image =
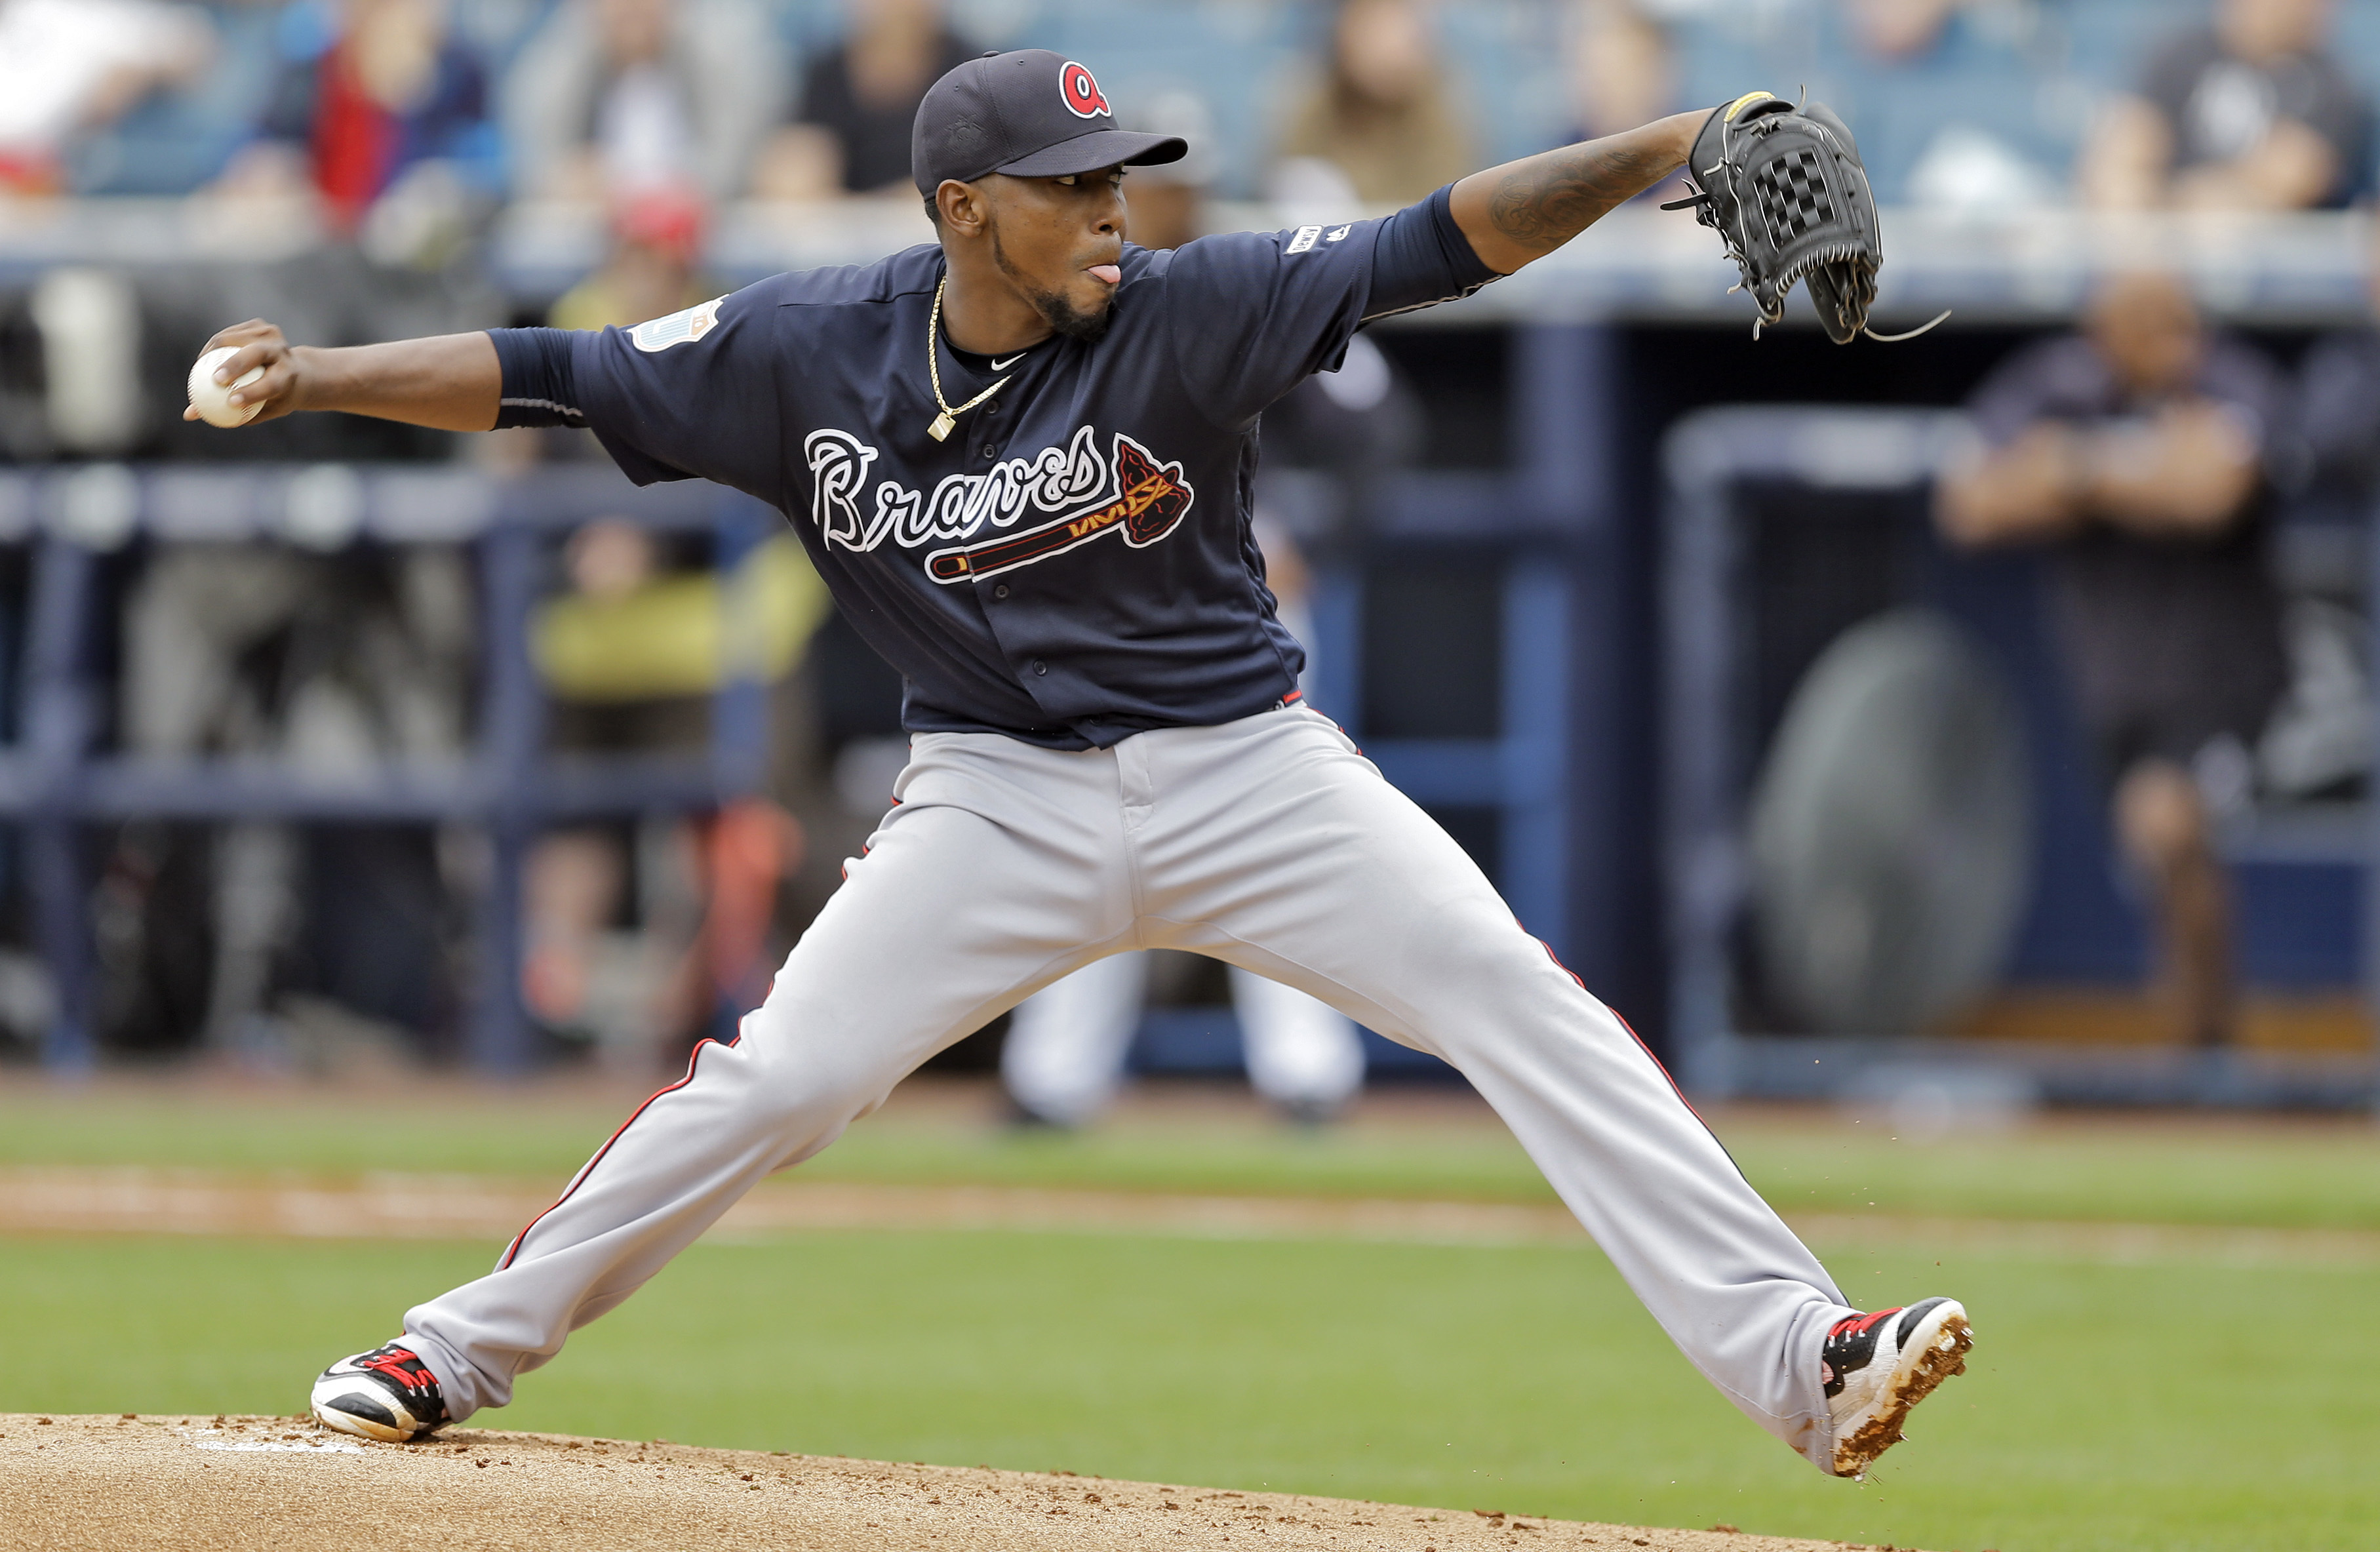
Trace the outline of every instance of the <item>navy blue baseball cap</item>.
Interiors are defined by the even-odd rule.
[[[994,172],[1021,176],[1061,176],[1122,164],[1158,164],[1180,160],[1189,149],[1182,137],[1119,129],[1107,99],[1087,67],[1044,49],[987,54],[950,70],[926,92],[913,125],[912,175],[919,192],[929,195],[945,180],[970,182]]]

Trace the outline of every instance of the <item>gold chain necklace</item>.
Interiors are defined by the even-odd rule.
[[[956,424],[956,417],[984,403],[1011,379],[1003,376],[966,403],[953,408],[945,401],[939,376],[939,321],[947,277],[946,273],[938,283],[929,320],[929,373],[934,398],[940,412],[929,427],[929,436],[938,443],[946,439]]]

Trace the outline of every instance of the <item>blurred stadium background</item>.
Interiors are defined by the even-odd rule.
[[[1951,319],[1915,342],[1831,346],[1799,303],[1762,339],[1710,235],[1648,197],[1471,301],[1380,325],[1342,374],[1268,418],[1260,506],[1275,574],[1318,651],[1309,693],[1477,856],[1525,921],[1646,1037],[1851,1287],[1966,1298],[1988,1345],[1907,1460],[1852,1500],[1802,1479],[1704,1398],[1592,1252],[1534,1217],[1551,1198],[1459,1079],[1367,1034],[1371,1091],[1334,1130],[1293,1131],[1239,1101],[1240,1035],[1218,966],[1161,960],[1131,1054],[1139,1097],[1080,1134],[1011,1125],[994,1086],[1002,1026],[964,1043],[784,1191],[850,1189],[700,1248],[539,1381],[514,1425],[1105,1473],[1945,1546],[2366,1546],[2380,1352],[2351,1318],[2380,1255],[2371,525],[2380,458],[2374,216],[2380,2],[2099,0],[0,0],[0,1410],[285,1410],[312,1368],[480,1262],[516,1201],[566,1174],[650,1082],[752,1000],[876,819],[902,756],[897,683],[835,619],[776,515],[698,484],[634,491],[577,432],[459,437],[327,415],[230,434],[180,421],[184,372],[214,329],[259,314],[319,345],[516,323],[633,323],[784,268],[865,261],[931,236],[905,178],[907,117],[926,82],[978,48],[1048,46],[1091,64],[1126,119],[1193,136],[1197,156],[1128,185],[1138,239],[1354,218],[1481,165],[1760,86],[1831,103],[1857,130],[1887,222],[1879,328]],[[2231,363],[2184,450],[2240,442],[2241,494],[2214,516],[2246,616],[2176,615],[2189,663],[2274,659],[2252,715],[2158,754],[2184,776],[2176,831],[2114,800],[2135,747],[2076,676],[2077,541],[1975,548],[1960,515],[2022,483],[2020,400],[2120,438],[2171,430],[2123,403],[2078,411],[2045,352],[2079,328],[2111,352],[2110,276],[2178,280],[2163,327]],[[1284,1215],[1199,1219],[1194,1201],[1272,1202]],[[371,1194],[448,1176],[407,1210]]]

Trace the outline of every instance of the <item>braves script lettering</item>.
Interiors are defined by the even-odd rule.
[[[879,451],[840,429],[814,430],[805,440],[805,458],[813,477],[813,517],[827,546],[863,553],[890,542],[905,550],[941,544],[925,557],[928,574],[940,583],[972,580],[1037,563],[1115,529],[1133,549],[1155,544],[1175,529],[1196,498],[1178,463],[1165,464],[1130,437],[1116,433],[1109,460],[1099,458],[1094,429],[1084,425],[1063,447],[1050,446],[1032,457],[1003,461],[982,474],[951,474],[926,495],[887,479],[865,501],[868,472]],[[1003,537],[972,540],[989,529],[1005,531],[1034,512],[1061,514],[1055,520]]]

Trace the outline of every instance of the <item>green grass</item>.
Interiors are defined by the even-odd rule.
[[[2350,1313],[2370,1303],[2370,1268],[2098,1266],[2046,1258],[1837,1255],[1842,1281],[1907,1293],[1954,1288],[1976,1313],[1981,1344],[1970,1369],[1921,1411],[1913,1438],[1864,1486],[1822,1479],[1728,1407],[1689,1370],[1594,1252],[982,1233],[865,1232],[696,1246],[629,1304],[582,1333],[492,1425],[868,1457],[996,1465],[1677,1525],[1708,1524],[1940,1549],[2365,1548],[2380,1518],[2378,1332]],[[291,1411],[325,1358],[384,1336],[406,1303],[485,1269],[493,1247],[91,1238],[0,1241],[0,1411]]]
[[[2325,1122],[2256,1126],[2200,1123],[2091,1125],[2070,1122],[1925,1142],[1897,1138],[1878,1124],[1833,1114],[1718,1113],[1718,1128],[1754,1182],[1784,1210],[2240,1225],[2380,1228],[2380,1130]],[[1297,1194],[1549,1202],[1552,1194],[1516,1144],[1487,1117],[1401,1126],[1372,1122],[1308,1135],[1248,1117],[1144,1115],[1080,1135],[1012,1133],[993,1122],[984,1106],[910,1105],[897,1099],[803,1170],[808,1178],[910,1183],[975,1182],[1213,1193]],[[558,1182],[578,1166],[634,1102],[539,1089],[405,1098],[404,1157],[355,1155],[356,1097],[304,1090],[254,1094],[97,1088],[78,1092],[25,1084],[0,1087],[0,1163],[132,1164],[352,1175],[370,1168],[526,1176]]]
[[[303,1088],[239,1090],[176,1086],[56,1085],[23,1079],[0,1083],[0,1165],[199,1167],[244,1171],[288,1170],[337,1178],[382,1170],[552,1177],[575,1170],[634,1104],[528,1088],[432,1095],[407,1089],[379,1102],[364,1094]],[[401,1154],[380,1148],[360,1156],[354,1146],[359,1127],[380,1139],[389,1136],[391,1103],[404,1111],[395,1131]]]
[[[2380,1128],[2323,1121],[2251,1124],[2192,1122],[2155,1125],[2126,1121],[2103,1125],[2065,1120],[1998,1134],[1963,1134],[1926,1141],[1898,1138],[1875,1123],[1819,1116],[1718,1118],[1718,1131],[1750,1178],[1780,1210],[1878,1210],[1933,1215],[2061,1220],[2380,1229]]]

